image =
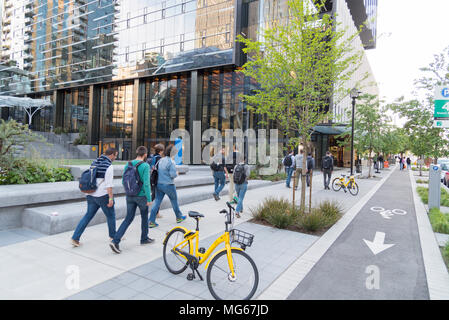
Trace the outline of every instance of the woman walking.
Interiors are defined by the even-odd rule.
[[[182,214],[178,205],[176,188],[173,179],[177,177],[176,167],[174,161],[170,155],[175,146],[171,145],[166,148],[162,158],[161,158],[156,166],[158,174],[158,178],[156,188],[156,197],[153,204],[149,220],[149,228],[153,228],[158,226],[155,220],[164,196],[167,195],[169,198],[176,216],[176,222],[179,223],[185,220],[186,216]]]

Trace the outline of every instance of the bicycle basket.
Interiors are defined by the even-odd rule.
[[[237,229],[233,229],[230,234],[231,239],[231,243],[232,243],[236,242],[245,247],[249,247],[252,245],[254,237],[255,236],[251,234]]]

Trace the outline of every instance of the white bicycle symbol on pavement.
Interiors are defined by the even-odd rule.
[[[406,215],[407,213],[407,211],[401,209],[397,209],[387,210],[382,207],[371,207],[371,211],[378,213],[384,218],[387,219],[391,219],[392,216],[397,215]]]

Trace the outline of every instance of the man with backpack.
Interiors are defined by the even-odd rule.
[[[243,211],[243,200],[245,196],[247,190],[248,184],[248,178],[250,175],[250,169],[248,165],[243,161],[245,160],[243,155],[239,154],[238,157],[238,164],[234,168],[234,172],[233,177],[238,198],[236,209],[236,214],[237,218],[240,218]]]
[[[163,144],[157,144],[154,148],[155,151],[153,155],[151,155],[147,160],[148,165],[149,163],[150,169],[150,176],[151,178],[151,173],[156,166],[156,165],[163,156],[165,148]],[[152,184],[150,179],[151,191],[152,200],[156,198],[156,188],[157,180],[153,183]],[[158,210],[158,212],[156,216],[158,218],[162,218]]]
[[[290,188],[290,183],[292,174],[295,168],[295,159],[293,150],[291,150],[284,158],[282,162],[285,168],[285,171],[287,175],[286,182],[286,187],[289,188]]]
[[[310,177],[313,173],[313,170],[315,166],[315,161],[312,155],[313,154],[309,152],[307,158],[307,163],[306,161],[307,168],[306,179],[307,187],[311,186],[310,185]]]
[[[112,162],[118,157],[118,151],[114,148],[108,148],[105,153],[93,162],[92,163],[90,169],[83,172],[80,181],[80,189],[82,192],[87,194],[87,212],[81,220],[76,228],[72,237],[71,242],[74,247],[80,247],[80,238],[89,223],[95,215],[100,207],[101,208],[106,217],[110,239],[114,238],[116,231],[116,226],[113,191],[113,167]]]
[[[213,172],[214,182],[214,191],[213,196],[216,201],[220,200],[219,194],[223,189],[225,185],[226,181],[228,177],[228,173],[227,169],[225,165],[225,150],[226,149],[222,148],[220,153],[219,153],[213,157],[212,161],[210,166]]]
[[[237,203],[238,199],[234,196],[235,190],[235,185],[233,177],[233,172],[234,168],[237,164],[238,154],[238,152],[234,144],[233,152],[229,154],[225,166],[227,170],[229,179],[229,192],[228,194],[230,203]]]
[[[330,189],[329,185],[331,180],[333,169],[334,169],[333,164],[333,158],[330,152],[328,151],[327,151],[325,156],[322,161],[321,171],[323,172],[324,182],[324,189],[326,190],[330,190]]]
[[[148,163],[146,163],[147,154],[148,152],[146,146],[141,146],[136,149],[137,156],[135,160],[128,162],[125,166],[122,181],[126,194],[127,212],[126,216],[116,233],[110,244],[112,251],[119,254],[121,251],[119,244],[124,234],[133,220],[138,206],[139,207],[141,216],[141,234],[140,243],[141,245],[153,243],[155,240],[148,237],[148,211],[152,201],[150,184],[149,167]]]

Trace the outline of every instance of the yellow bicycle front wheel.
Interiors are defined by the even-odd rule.
[[[231,251],[235,274],[233,277],[229,267],[227,256],[227,251],[225,250],[216,255],[211,261],[207,271],[207,284],[210,292],[213,297],[218,300],[248,300],[252,298],[257,289],[259,281],[259,274],[256,265],[250,256],[244,251],[232,248]]]

